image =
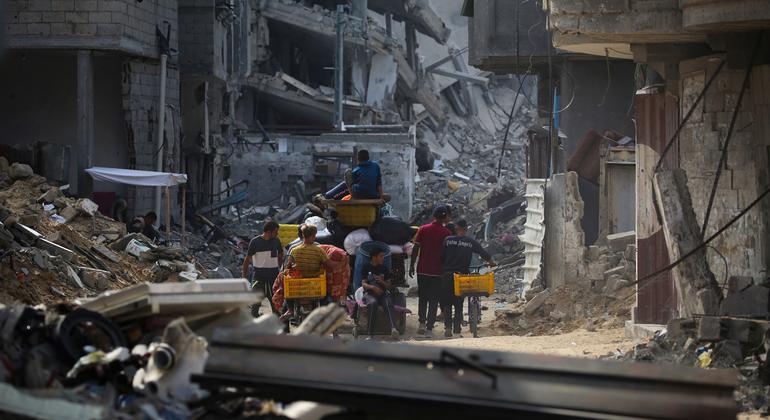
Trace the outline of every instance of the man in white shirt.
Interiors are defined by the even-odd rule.
[[[246,257],[244,260],[242,268],[242,274],[244,278],[249,278],[253,290],[262,291],[270,303],[272,296],[273,284],[279,273],[280,264],[283,260],[284,254],[280,241],[278,237],[279,225],[273,221],[269,221],[264,225],[262,234],[252,239],[249,245]],[[252,312],[258,317],[258,308],[261,306],[261,301],[254,306],[257,310]],[[252,277],[249,277],[249,266],[251,270]]]

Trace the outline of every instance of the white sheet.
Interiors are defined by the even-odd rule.
[[[117,168],[94,167],[86,170],[93,178],[94,180],[140,186],[160,187],[163,186],[174,186],[187,183],[187,174],[168,173],[151,171],[134,170]]]

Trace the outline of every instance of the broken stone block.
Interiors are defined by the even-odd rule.
[[[587,257],[588,256],[589,261],[594,261],[598,260],[598,259],[602,253],[602,248],[598,246],[594,245],[592,245],[588,247]]]
[[[111,272],[100,270],[81,267],[80,270],[80,276],[83,283],[88,287],[100,291],[105,290],[110,287],[111,279]]]
[[[753,284],[753,278],[748,276],[732,276],[728,278],[726,290],[727,290],[727,295],[736,294],[747,288]]]
[[[61,210],[59,213],[60,216],[65,219],[66,222],[69,222],[73,220],[78,214],[78,210],[73,207],[69,206]]]
[[[55,199],[54,199],[53,203],[56,208],[61,209],[65,208],[69,205],[69,201],[66,197],[62,196]]]
[[[612,234],[607,235],[607,243],[610,251],[615,252],[624,252],[628,245],[635,244],[636,236],[635,230],[627,232]]]
[[[672,341],[681,344],[685,343],[688,338],[695,337],[696,323],[692,318],[679,318],[670,320],[667,324],[667,337]]]
[[[9,169],[9,164],[8,160],[4,157],[2,156],[0,156],[0,172],[5,173],[7,173]]]
[[[626,269],[627,268],[623,265],[616,267],[606,271],[603,273],[605,279],[608,279],[614,275],[622,277],[624,276]]]
[[[12,180],[25,179],[30,177],[35,174],[33,170],[30,165],[22,164],[17,162],[12,164],[9,168],[8,172],[9,176]]]
[[[37,201],[39,203],[51,203],[55,201],[55,200],[63,195],[59,189],[55,187],[49,189],[38,198]]]
[[[75,207],[82,213],[88,215],[92,217],[98,212],[98,205],[89,199],[85,198],[79,200],[75,203]]]
[[[697,337],[699,341],[719,341],[721,337],[721,320],[719,317],[705,316],[698,319],[698,324]]]
[[[770,289],[762,286],[750,286],[737,293],[732,294],[723,299],[720,306],[720,315],[729,316],[755,318],[766,318],[768,314],[768,305]]]
[[[637,249],[635,244],[628,244],[624,252],[624,257],[626,261],[630,261],[635,262],[636,260]]]
[[[527,315],[531,315],[535,313],[539,309],[541,308],[547,299],[551,294],[551,289],[547,289],[537,294],[529,301],[527,303],[524,310]]]

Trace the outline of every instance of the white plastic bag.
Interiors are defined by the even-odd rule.
[[[344,241],[344,247],[346,251],[350,255],[356,255],[357,248],[363,243],[371,241],[372,239],[367,229],[358,229],[348,234]]]

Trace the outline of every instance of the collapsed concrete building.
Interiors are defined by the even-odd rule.
[[[488,0],[466,1],[466,14],[473,15],[472,55],[483,69],[513,71],[527,65],[558,76],[566,66],[589,67],[586,54],[610,71],[595,71],[590,79],[572,70],[572,78],[590,87],[577,91],[573,107],[557,114],[557,128],[564,128],[567,119],[577,117],[590,122],[598,140],[576,146],[566,166],[584,178],[590,173],[600,174],[599,238],[617,233],[617,228],[635,231],[638,254],[636,297],[633,321],[638,324],[664,324],[674,317],[700,315],[738,315],[726,302],[746,299],[724,299],[726,284],[765,284],[768,260],[767,239],[768,202],[756,202],[767,188],[768,97],[770,38],[764,32],[770,25],[770,8],[766,3],[749,1],[669,1],[659,2],[545,1],[541,4]],[[484,25],[486,21],[510,20],[527,13],[539,16],[555,49],[537,50],[528,26]],[[540,172],[530,172],[530,178],[548,178],[563,171],[553,147],[538,155]],[[767,288],[758,293],[752,288],[752,299],[759,299],[761,312],[745,316],[767,316]],[[612,69],[627,68],[627,86],[619,90]],[[546,209],[545,230],[569,220],[565,211],[549,221]],[[593,244],[586,238],[564,234],[559,238],[571,240],[577,248]],[[545,253],[544,266],[559,265],[563,255]],[[558,144],[557,134],[541,133],[546,145]],[[569,143],[588,132],[589,128],[573,133],[565,129]],[[555,79],[556,93],[563,101],[565,84]],[[536,132],[530,137],[530,150],[536,149],[539,140]],[[632,119],[634,123],[625,129],[611,125]],[[615,97],[618,101],[610,110],[600,106]],[[619,213],[612,209],[614,203],[623,204]],[[622,137],[610,135],[604,129],[612,129]],[[682,262],[672,269],[668,265],[682,258]],[[624,165],[633,165],[633,177]],[[580,109],[581,99],[589,105]],[[712,239],[706,248],[702,242]]]
[[[3,152],[14,160],[30,163],[38,173],[71,187],[72,194],[92,197],[107,214],[118,199],[126,199],[130,213],[139,214],[151,209],[163,211],[153,189],[93,183],[82,176],[84,168],[100,166],[188,173],[189,181],[185,201],[192,211],[247,197],[248,203],[286,208],[334,185],[354,163],[350,158],[356,143],[366,144],[376,161],[385,162],[386,188],[395,197],[394,208],[401,217],[410,217],[417,164],[414,151],[421,145],[439,152],[440,159],[458,156],[453,150],[447,155],[438,149],[462,148],[462,139],[454,132],[458,119],[472,119],[496,100],[488,76],[464,65],[463,50],[452,43],[450,29],[429,2],[238,0],[127,1],[44,1],[10,0],[5,17],[6,55],[1,66],[3,90]],[[485,116],[486,128],[470,130],[481,138],[495,137],[501,125]],[[171,211],[177,218],[182,194],[174,188],[169,192],[177,204]],[[428,157],[423,169],[431,169],[431,152]]]

